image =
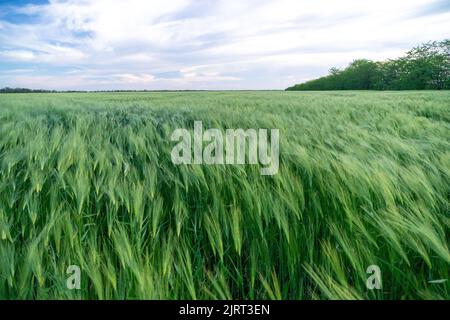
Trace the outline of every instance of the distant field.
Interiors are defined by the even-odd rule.
[[[62,94],[0,94],[0,299],[58,298],[107,299],[232,299],[404,299],[423,298],[450,299],[449,278],[450,176],[450,91],[434,92],[201,92]],[[201,120],[206,128],[276,128],[280,130],[280,167],[277,175],[261,176],[258,165],[174,165],[171,160],[171,133],[177,128],[192,128],[195,120]],[[72,264],[81,268],[81,290],[70,290],[66,287],[67,269]],[[383,288],[371,290],[366,287],[367,268],[372,265],[379,265]]]

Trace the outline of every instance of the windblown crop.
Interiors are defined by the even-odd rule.
[[[205,93],[0,94],[0,299],[182,299],[257,299],[378,299],[449,298],[449,276],[450,254],[448,246],[450,219],[450,92],[388,92],[384,93],[354,92],[209,92]],[[276,128],[280,130],[280,167],[277,175],[261,177],[258,165],[174,165],[169,157],[173,144],[169,138],[175,128],[191,128],[197,119],[212,128]],[[382,277],[382,290],[368,290],[366,269],[371,265],[379,265]],[[70,290],[66,287],[67,267],[77,264],[81,270],[81,290]]]

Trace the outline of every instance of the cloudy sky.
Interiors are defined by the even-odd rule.
[[[130,89],[279,89],[326,74],[331,66],[343,67],[357,57],[378,60],[397,57],[410,48],[422,42],[450,38],[450,0],[379,0],[375,1],[355,0],[129,0],[52,0],[48,1],[0,0],[0,86],[39,88],[67,90]]]

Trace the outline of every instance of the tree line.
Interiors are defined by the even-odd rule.
[[[418,46],[409,51],[403,56],[397,59],[377,62],[365,59],[354,60],[349,66],[342,70],[335,68],[331,68],[328,75],[320,78],[295,85],[285,90],[427,90],[436,89],[434,90],[450,89],[450,39],[441,41],[429,42]]]
[[[36,89],[38,90],[33,89],[23,88],[14,88],[6,87],[0,89],[0,93],[46,93],[55,92],[57,91],[50,90]]]
[[[3,93],[131,93],[164,92],[203,92],[214,91],[216,90],[211,90],[191,89],[193,90],[186,89],[182,89],[178,90],[174,89],[168,89],[164,90],[164,89],[153,90],[149,89],[139,90],[124,89],[114,90],[62,90],[64,91],[58,90],[32,89],[26,88],[15,88],[5,87],[0,89],[0,94]],[[245,90],[233,90],[236,91],[247,91]]]

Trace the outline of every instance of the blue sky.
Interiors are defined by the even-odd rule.
[[[415,45],[431,40],[450,38],[450,0],[380,0],[376,1],[336,0],[145,0],[52,0],[48,1],[0,0],[0,86],[22,87],[67,90],[144,89],[279,89],[326,74],[330,66],[343,67],[354,59],[363,58],[378,60],[397,57]]]

